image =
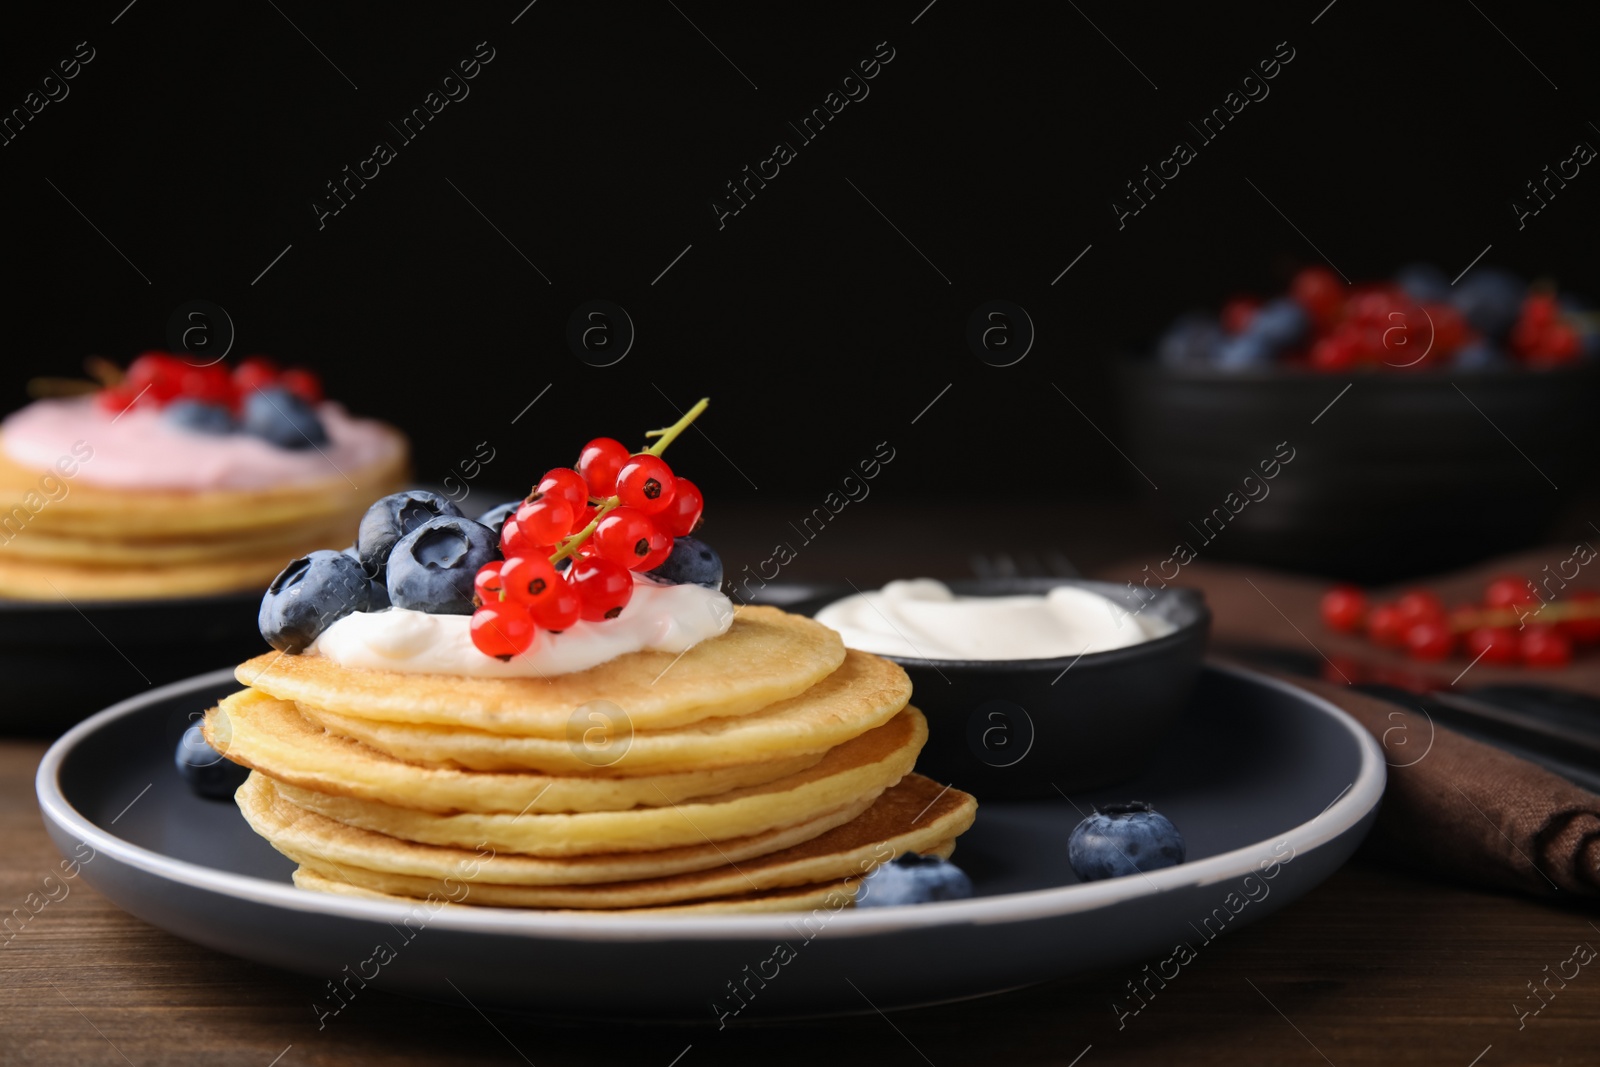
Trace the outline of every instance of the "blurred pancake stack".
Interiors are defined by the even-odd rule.
[[[279,371],[257,356],[230,370],[219,363],[200,367],[177,356],[151,353],[134,360],[126,376],[91,395],[41,399],[8,417],[0,428],[0,597],[27,600],[98,601],[187,597],[262,587],[287,560],[345,537],[372,498],[397,489],[407,477],[408,447],[402,433],[382,423],[350,417],[339,405],[323,401],[317,380],[306,371]]]

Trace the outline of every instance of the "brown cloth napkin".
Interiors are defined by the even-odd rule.
[[[1318,694],[1346,710],[1381,742],[1388,764],[1388,788],[1369,843],[1387,855],[1441,876],[1548,897],[1600,896],[1600,797],[1521,759],[1455,733],[1419,715],[1353,691],[1330,668],[1323,683],[1293,676],[1284,680]],[[1469,662],[1456,657],[1441,664],[1421,664],[1355,636],[1335,633],[1320,622],[1319,601],[1331,582],[1248,567],[1195,561],[1172,583],[1202,589],[1214,614],[1213,646],[1283,647],[1319,653],[1337,662],[1341,654],[1450,683]],[[1567,545],[1506,557],[1453,575],[1406,584],[1433,590],[1448,604],[1479,601],[1485,583],[1500,575],[1534,576],[1572,555]],[[1539,682],[1600,696],[1600,654],[1581,651],[1569,668],[1536,670],[1476,664],[1457,684],[1462,688],[1497,682]],[[1138,583],[1148,574],[1144,560],[1105,568],[1097,577]],[[1375,597],[1390,597],[1396,590],[1374,590]]]

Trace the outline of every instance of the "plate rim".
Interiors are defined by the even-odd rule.
[[[1274,839],[1289,841],[1296,857],[1331,843],[1369,816],[1380,803],[1388,776],[1379,743],[1349,714],[1325,698],[1258,671],[1207,660],[1205,668],[1268,687],[1300,699],[1338,724],[1355,739],[1361,762],[1353,782],[1317,816],[1270,838],[1200,860],[1146,873],[1140,880],[1118,879],[914,906],[835,910],[818,934],[832,938],[867,937],[957,924],[980,925],[1026,922],[1073,914],[1168,891],[1208,886],[1250,874]],[[426,903],[405,904],[321,894],[258,877],[227,872],[167,856],[102,830],[74,807],[61,790],[60,771],[68,755],[95,732],[150,705],[234,679],[233,668],[224,668],[156,688],[114,704],[77,724],[51,744],[35,773],[35,791],[45,822],[133,870],[177,884],[246,902],[290,911],[378,923],[399,922]],[[428,926],[458,933],[584,942],[683,942],[782,939],[793,936],[796,913],[691,917],[543,912],[529,909],[438,907],[431,914]]]

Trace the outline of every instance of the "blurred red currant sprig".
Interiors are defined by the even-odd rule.
[[[237,414],[248,396],[257,389],[278,385],[313,406],[323,400],[322,383],[316,374],[303,368],[280,369],[276,363],[261,355],[248,356],[231,369],[221,361],[199,366],[171,353],[147,352],[136,358],[123,373],[102,360],[90,367],[102,385],[95,397],[100,407],[115,415],[131,407],[161,408],[176,400],[192,400],[221,407]]]
[[[666,561],[676,537],[690,534],[700,522],[704,501],[700,490],[688,479],[676,476],[660,454],[710,405],[703,398],[670,427],[646,433],[655,442],[635,453],[612,438],[596,438],[584,446],[573,468],[556,468],[547,472],[501,529],[502,560],[483,566],[475,577],[477,609],[471,619],[471,637],[478,650],[505,661],[532,648],[540,629],[560,633],[580,620],[600,621],[617,617],[632,597],[632,571],[650,571]],[[565,571],[556,565],[571,560]]]
[[[1561,666],[1571,662],[1574,646],[1600,643],[1600,591],[1576,589],[1559,600],[1544,603],[1534,594],[1531,583],[1519,577],[1499,577],[1489,583],[1479,604],[1464,604],[1448,610],[1434,593],[1418,589],[1408,590],[1393,602],[1370,604],[1364,592],[1352,586],[1336,586],[1323,595],[1320,607],[1322,619],[1332,629],[1349,633],[1363,633],[1378,645],[1403,649],[1415,659],[1439,661],[1457,653],[1490,663],[1526,665],[1536,667]]]

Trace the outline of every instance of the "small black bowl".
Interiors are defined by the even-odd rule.
[[[1042,595],[1056,586],[1069,585],[1099,593],[1135,612],[1172,622],[1176,629],[1168,635],[1125,648],[1061,658],[1005,660],[945,660],[890,656],[908,672],[913,684],[912,702],[929,720],[929,740],[917,762],[917,772],[989,800],[1051,797],[1111,785],[1135,776],[1154,753],[1185,707],[1202,665],[1210,623],[1210,612],[1199,591],[1174,587],[1156,591],[1082,579],[1010,578],[948,582],[958,596]],[[787,604],[787,610],[811,615],[840,596],[826,595]]]
[[[1117,368],[1126,446],[1138,468],[1160,491],[1145,491],[1152,510],[1165,519],[1174,540],[1202,559],[1239,560],[1373,585],[1451,569],[1546,540],[1571,493],[1594,481],[1588,428],[1600,390],[1600,363],[1554,369],[1383,371],[1331,374],[1289,367],[1229,371],[1206,367],[1174,369],[1131,358]]]

